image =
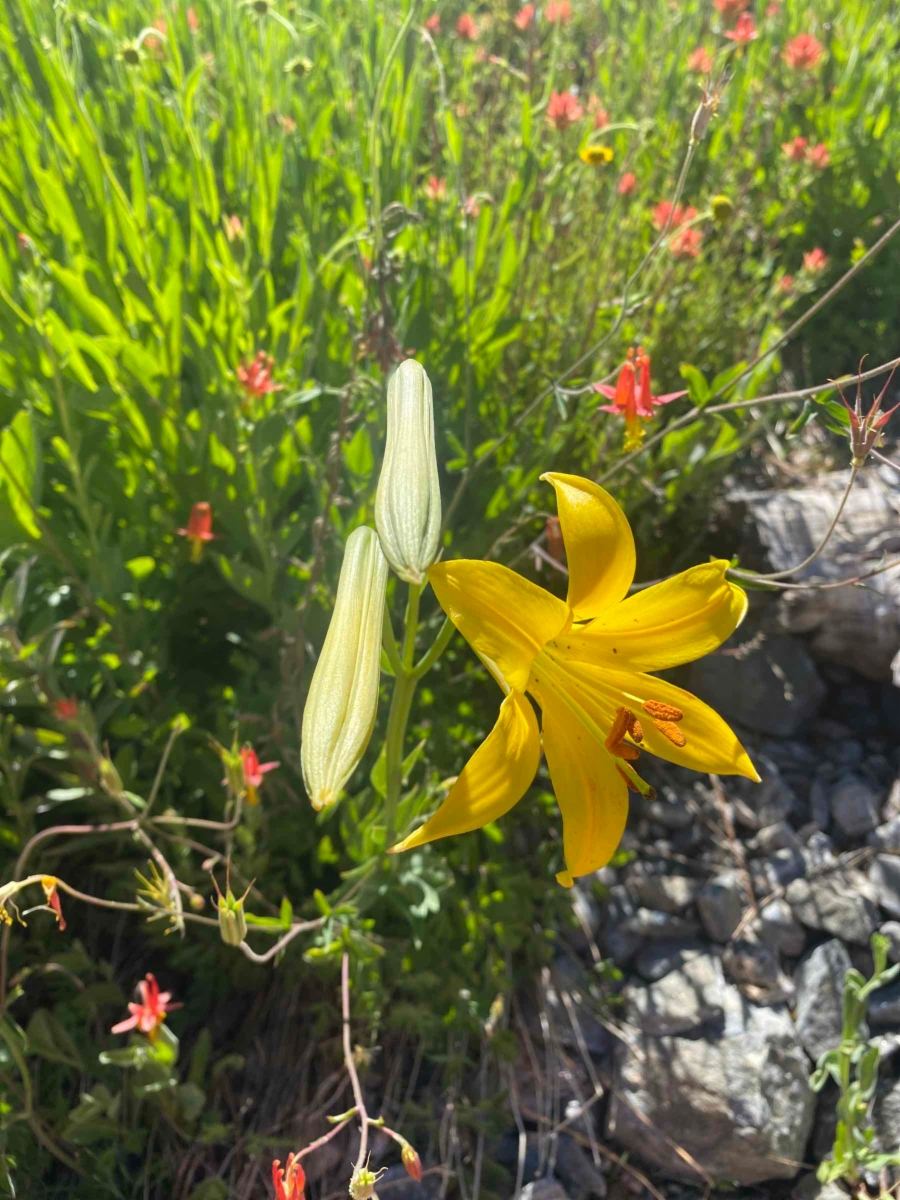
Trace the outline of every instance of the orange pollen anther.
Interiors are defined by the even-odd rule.
[[[672,721],[653,720],[653,725],[661,733],[674,745],[680,748],[686,745],[687,739],[682,730]]]
[[[651,699],[644,702],[643,707],[645,711],[649,715],[656,720],[667,722],[677,722],[683,719],[683,711],[671,705]]]
[[[635,761],[640,757],[637,748],[624,741],[626,734],[630,735],[634,741],[639,742],[643,739],[643,731],[633,712],[623,707],[618,707],[610,732],[604,743],[611,754],[629,761]]]

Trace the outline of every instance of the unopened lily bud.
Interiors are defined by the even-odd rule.
[[[390,564],[400,577],[410,583],[421,584],[438,555],[441,523],[441,499],[435,446],[432,389],[427,374],[417,361],[409,359],[400,364],[389,382],[387,398],[387,435],[384,459],[376,493],[375,520],[384,553]]]
[[[418,1182],[421,1182],[423,1173],[421,1160],[417,1152],[409,1143],[405,1143],[401,1152],[401,1158],[409,1176]]]
[[[348,537],[332,618],[311,683],[302,721],[301,761],[304,785],[316,811],[335,803],[366,750],[376,719],[379,687],[384,605],[388,566],[374,530],[361,526]]]

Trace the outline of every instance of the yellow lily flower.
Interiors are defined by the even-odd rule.
[[[566,869],[556,876],[564,887],[607,864],[619,844],[627,817],[629,787],[646,795],[652,791],[633,768],[641,748],[671,762],[703,772],[743,775],[758,782],[759,776],[733,731],[711,708],[686,691],[647,673],[690,662],[717,648],[738,627],[748,607],[745,592],[725,579],[726,560],[705,563],[629,596],[635,569],[635,541],[623,511],[608,493],[589,479],[551,472],[541,477],[554,486],[570,571],[566,602],[499,563],[461,559],[433,565],[427,574],[439,603],[505,692],[497,724],[466,765],[441,806],[425,824],[392,849],[397,852],[481,827],[507,813],[524,795],[537,773],[542,744],[562,818]],[[541,707],[542,733],[527,694]]]

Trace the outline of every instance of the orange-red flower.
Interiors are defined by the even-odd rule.
[[[212,511],[209,502],[196,502],[192,507],[187,527],[176,530],[177,534],[185,537],[190,541],[191,551],[191,561],[198,562],[202,558],[203,544],[208,541],[213,540],[215,536],[212,531]]]
[[[533,21],[535,12],[535,6],[530,3],[525,3],[514,17],[514,23],[519,30],[523,31],[529,27]]]
[[[807,158],[808,143],[808,139],[801,136],[796,136],[790,141],[782,144],[781,148],[786,157],[793,161],[803,161]]]
[[[79,703],[77,699],[73,697],[71,698],[62,698],[54,702],[52,709],[53,715],[59,720],[65,722],[69,722],[77,720],[79,713]]]
[[[597,130],[601,130],[607,127],[610,122],[608,111],[604,107],[598,96],[593,94],[588,98],[587,110],[588,114],[593,117],[593,127]]]
[[[406,1169],[409,1176],[417,1182],[421,1182],[423,1174],[421,1160],[416,1150],[406,1141],[402,1147],[401,1156],[402,1162]]]
[[[425,185],[424,190],[426,195],[429,200],[436,202],[444,200],[447,194],[447,188],[446,181],[432,174]]]
[[[466,216],[473,219],[478,217],[480,213],[480,204],[474,195],[470,195],[465,200],[461,207]]]
[[[572,10],[570,0],[548,0],[544,10],[544,14],[548,22],[553,23],[567,24],[570,20],[572,15]]]
[[[653,208],[653,224],[659,231],[667,226],[671,229],[675,229],[683,224],[692,220],[697,216],[697,209],[692,206],[683,207],[679,204],[674,205],[668,201],[662,201]]]
[[[63,916],[60,899],[57,888],[57,879],[52,876],[44,876],[41,881],[47,903],[55,915],[59,930],[62,932],[66,929],[66,923]]]
[[[288,1157],[285,1169],[281,1169],[280,1160],[273,1161],[272,1168],[272,1177],[276,1200],[304,1200],[306,1176],[297,1154],[291,1153]]]
[[[260,350],[249,364],[241,363],[237,369],[237,378],[244,392],[249,396],[261,397],[265,395],[281,389],[283,385],[276,384],[273,379],[272,374],[274,366],[274,358]]]
[[[712,56],[706,48],[699,46],[692,51],[687,60],[687,68],[692,71],[701,74],[708,74],[712,71],[713,65],[713,60]]]
[[[259,801],[258,791],[264,780],[265,774],[279,767],[281,762],[275,761],[261,764],[255,749],[251,746],[244,746],[241,750],[241,760],[247,803],[254,807]]]
[[[439,34],[441,25],[440,15],[435,13],[425,21],[425,28],[432,36]]]
[[[623,196],[629,195],[634,189],[637,182],[637,178],[635,174],[631,172],[626,172],[621,177],[618,183],[617,188],[618,193]]]
[[[641,421],[651,419],[655,409],[685,395],[685,390],[659,395],[652,394],[650,357],[640,347],[636,350],[630,349],[620,372],[615,388],[601,383],[594,383],[593,389],[614,402],[610,405],[602,406],[600,410],[623,416],[626,428],[624,449],[628,451],[637,448],[643,440]]]
[[[830,161],[830,153],[828,147],[824,143],[820,143],[810,148],[808,156],[810,163],[818,169],[823,169],[829,165]]]
[[[200,24],[199,19],[195,10],[193,7],[189,7],[186,12],[187,23],[191,33],[196,34],[199,30]]]
[[[733,41],[738,45],[747,45],[759,36],[753,17],[750,13],[742,12],[738,18],[734,29],[725,31],[724,37]]]
[[[784,59],[788,66],[797,70],[808,70],[814,68],[819,62],[823,56],[824,52],[822,45],[813,35],[808,33],[796,36],[785,46]]]
[[[698,256],[702,245],[702,231],[694,227],[686,227],[676,231],[669,240],[669,250],[676,258],[694,258]]]
[[[792,289],[795,281],[793,275],[789,274],[785,274],[779,281],[777,286],[779,291],[785,293],[789,293]]]
[[[153,974],[147,973],[146,977],[137,984],[137,989],[141,1002],[129,1002],[128,1008],[131,1015],[123,1021],[112,1027],[111,1033],[116,1034],[136,1029],[152,1038],[156,1035],[159,1026],[163,1023],[168,1012],[180,1007],[180,1004],[171,1004],[171,992],[161,992]]]
[[[826,268],[830,260],[829,258],[820,247],[815,247],[811,250],[803,254],[803,266],[807,271],[818,273]]]
[[[460,16],[457,22],[456,29],[457,34],[463,39],[473,41],[477,39],[478,35],[478,27],[474,17],[470,13],[465,13]]]
[[[714,6],[716,10],[726,18],[730,18],[739,14],[745,10],[749,4],[749,0],[714,0]]]
[[[576,97],[570,92],[552,92],[547,107],[547,119],[559,130],[565,130],[583,117],[583,110]]]

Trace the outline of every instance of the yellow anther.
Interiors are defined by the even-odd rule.
[[[667,722],[676,722],[682,720],[684,715],[682,710],[666,703],[650,699],[643,703],[643,708],[650,716],[656,720]]]
[[[661,733],[674,745],[680,748],[686,745],[687,739],[682,730],[672,721],[654,720],[653,723],[655,728]]]

